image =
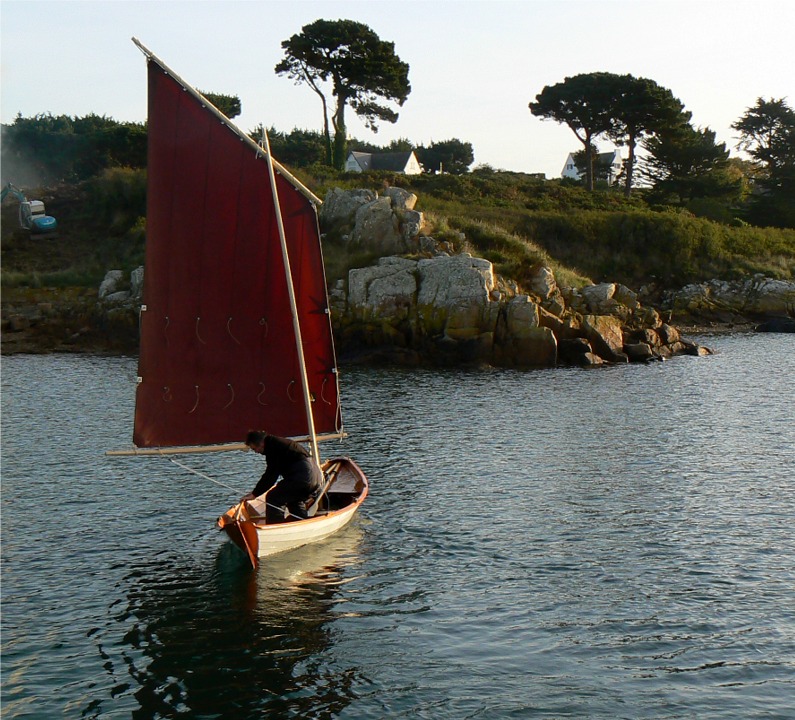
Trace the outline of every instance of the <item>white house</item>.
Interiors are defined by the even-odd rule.
[[[614,184],[623,167],[623,160],[620,150],[617,149],[612,151],[604,153],[599,153],[594,159],[594,166],[598,165],[608,168],[607,177],[607,182],[609,186]],[[574,153],[570,153],[567,158],[565,165],[561,173],[561,178],[569,178],[580,181],[583,177],[578,170],[574,158]]]
[[[409,175],[420,174],[423,170],[413,151],[388,153],[366,153],[353,151],[349,154],[344,170],[350,172],[363,172],[367,170],[383,170],[396,172]]]

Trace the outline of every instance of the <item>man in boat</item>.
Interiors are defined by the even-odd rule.
[[[267,496],[267,520],[285,519],[284,507],[293,518],[307,518],[306,509],[322,487],[323,476],[322,471],[304,446],[287,438],[272,435],[259,431],[250,431],[246,438],[246,445],[252,450],[266,457],[266,470],[252,492],[245,496],[242,500],[251,500],[274,488]]]

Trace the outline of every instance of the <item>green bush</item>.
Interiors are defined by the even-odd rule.
[[[657,213],[646,211],[612,212],[591,211],[568,213],[531,213],[522,218],[516,228],[518,233],[536,242],[564,264],[576,266],[596,280],[618,280],[634,286],[655,278],[670,286],[719,277],[737,277],[750,272],[763,272],[774,277],[792,277],[795,272],[795,231],[728,226],[680,212]]]
[[[689,209],[647,205],[642,190],[628,199],[615,188],[589,193],[580,185],[523,174],[480,169],[468,174],[404,176],[393,173],[342,173],[323,165],[295,170],[295,175],[322,200],[330,188],[352,189],[367,188],[380,193],[390,184],[418,194],[417,209],[425,214],[430,236],[450,243],[456,252],[466,251],[493,261],[497,273],[524,286],[538,263],[550,265],[562,285],[580,285],[590,281],[618,281],[635,288],[655,278],[668,288],[712,278],[737,278],[756,272],[782,279],[795,278],[795,230],[753,227],[740,222],[714,203],[695,203]],[[145,243],[146,171],[140,168],[110,167],[85,183],[57,186],[44,195],[48,212],[58,219],[61,240],[46,240],[46,248],[16,228],[15,206],[3,204],[3,281],[9,288],[20,284],[59,285],[71,283],[99,284],[107,268],[130,270],[142,263]],[[329,240],[324,245],[329,281],[346,277],[350,268],[370,264],[374,254],[354,250]]]
[[[139,218],[146,215],[146,192],[147,182],[145,169],[123,167],[107,168],[86,183],[90,201],[90,211],[107,224],[109,230],[120,229],[125,230]]]

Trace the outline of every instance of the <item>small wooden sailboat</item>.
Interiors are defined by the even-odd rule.
[[[350,458],[339,457],[327,461],[322,465],[328,489],[324,493],[323,508],[314,517],[280,523],[266,523],[267,494],[253,500],[235,505],[219,518],[218,524],[241,549],[245,550],[255,567],[257,558],[281,552],[324,539],[346,525],[352,518],[367,493],[367,480],[361,468]]]
[[[267,142],[259,146],[134,38],[148,60],[148,171],[145,282],[140,325],[140,349],[134,432],[135,454],[245,449],[242,440],[252,428],[306,442],[325,473],[325,487],[312,508],[313,518],[266,523],[266,496],[232,506],[217,523],[247,554],[256,567],[258,558],[325,538],[349,522],[368,493],[368,481],[358,464],[344,456],[320,463],[318,441],[343,437],[337,370],[317,214],[320,200],[271,157]]]

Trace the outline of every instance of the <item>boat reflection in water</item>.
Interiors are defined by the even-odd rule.
[[[358,549],[362,536],[361,521],[357,521],[322,543],[307,546],[264,560],[257,573],[252,573],[247,559],[230,543],[223,543],[213,568],[185,564],[185,558],[162,559],[130,571],[129,610],[117,619],[133,626],[124,633],[123,663],[135,682],[119,683],[111,695],[133,695],[138,709],[133,717],[175,716],[232,717],[334,717],[354,700],[353,688],[361,684],[356,667],[339,667],[334,660],[332,626],[335,620],[345,616],[343,587],[355,578],[359,560]],[[125,671],[109,658],[106,667],[114,677]]]
[[[355,569],[359,562],[358,547],[363,535],[360,521],[323,541],[269,557],[262,561],[257,572],[253,574],[250,589],[254,594],[251,598],[251,611],[256,615],[263,610],[265,622],[272,622],[282,611],[287,618],[313,610],[302,606],[305,600],[315,603],[320,599],[314,593],[328,591],[329,608],[335,617],[345,614],[338,605],[345,600],[338,595],[337,589],[356,579]]]

